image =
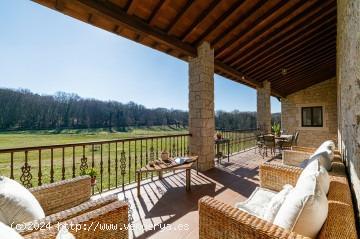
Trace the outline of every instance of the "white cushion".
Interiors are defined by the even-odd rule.
[[[334,157],[334,151],[332,150],[333,146],[332,147],[333,143],[332,141],[325,141],[309,158],[309,162],[313,161],[314,160],[318,160],[322,166],[328,170],[329,172],[331,169],[331,163]]]
[[[263,213],[262,219],[267,220],[265,221],[273,222],[281,206],[285,200],[287,196],[291,191],[293,188],[293,186],[288,184],[287,184],[285,185],[284,185],[282,190],[275,195],[270,201],[265,208],[264,215]]]
[[[294,231],[304,236],[315,238],[321,228],[327,217],[328,211],[328,202],[326,196],[321,187],[318,178],[319,174],[315,175],[310,175],[298,179],[296,187],[289,193],[274,220],[274,224],[291,231]]]
[[[330,140],[328,140],[324,142],[319,146],[321,147],[325,147],[329,149],[334,152],[335,150],[335,145],[334,141]]]
[[[235,207],[239,209],[257,217],[262,218],[264,213],[265,209],[271,200],[277,193],[277,192],[263,188],[257,187],[251,195],[246,201],[237,203],[236,202]]]
[[[1,222],[0,223],[0,234],[1,238],[8,239],[22,239],[23,237],[19,234],[12,228],[6,225]]]
[[[318,177],[318,180],[325,194],[328,194],[330,183],[330,178],[328,173],[326,169],[320,164],[318,160],[314,160],[309,162],[308,162],[307,166],[304,169],[300,175],[298,181],[298,182],[303,180],[302,179],[307,177],[310,175],[314,175]]]
[[[45,214],[39,203],[36,199],[31,193],[31,192],[17,182],[4,176],[0,176],[0,220],[4,223],[8,225],[14,224],[18,224],[44,218]]]

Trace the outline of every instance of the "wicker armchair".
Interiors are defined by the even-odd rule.
[[[69,231],[78,239],[87,239],[104,238],[109,239],[128,238],[128,231],[123,227],[128,225],[128,204],[122,201],[118,200],[117,196],[113,195],[95,200],[91,200],[91,180],[89,176],[83,176],[29,189],[38,200],[46,214],[46,218],[26,223],[28,228],[32,225],[33,227],[31,231],[24,231],[21,233],[24,238],[34,238],[48,239],[56,237],[60,224],[68,225]],[[100,228],[106,224],[110,224],[117,225],[117,230],[105,230]],[[39,230],[36,225],[43,226],[43,230]]]
[[[304,147],[294,146],[293,145],[292,150],[283,150],[282,153],[282,163],[286,165],[299,167],[303,161],[307,159],[315,152],[316,148],[308,147]],[[335,154],[334,161],[337,162],[341,162],[341,158],[339,150],[335,150]]]
[[[225,204],[210,197],[206,196],[199,200],[199,239],[216,239],[225,238],[230,239],[265,238],[295,238],[299,239],[304,237],[294,232],[290,232],[282,228],[240,210],[229,205]],[[339,239],[353,239],[357,238],[354,210],[353,207],[350,190],[345,171],[345,166],[341,163],[333,163],[333,171],[330,175],[331,181],[328,196],[329,209],[328,213],[328,217],[317,237],[321,239],[331,239],[335,238]],[[281,190],[284,184],[288,184],[295,185],[302,169],[285,165],[269,163],[266,163],[260,166],[260,186],[266,188],[277,191]]]

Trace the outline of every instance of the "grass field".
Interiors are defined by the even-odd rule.
[[[41,184],[50,182],[52,177],[54,181],[57,181],[79,175],[82,158],[86,157],[86,163],[90,168],[93,164],[98,174],[97,178],[98,184],[94,191],[104,190],[133,182],[135,179],[135,173],[137,169],[144,165],[153,158],[158,158],[163,150],[169,151],[174,155],[185,155],[187,150],[188,140],[187,136],[180,137],[169,137],[161,139],[135,140],[125,142],[111,143],[72,147],[59,148],[51,150],[49,149],[29,151],[27,155],[28,163],[31,167],[31,171],[32,178],[30,181],[33,187],[39,185],[39,176],[41,172]],[[159,127],[138,128],[130,129],[126,132],[111,132],[102,129],[90,130],[72,130],[52,131],[34,131],[8,132],[0,133],[0,149],[23,147],[86,142],[106,140],[118,140],[127,138],[184,134],[189,132],[185,129],[176,129],[171,127],[163,126]],[[25,161],[25,152],[18,152],[13,154],[13,174],[15,179],[19,182],[22,174],[21,166],[23,168]],[[9,153],[0,154],[0,175],[10,176],[11,154]],[[242,142],[241,139],[251,134],[244,133],[239,139],[239,135],[232,139],[231,151],[234,152],[252,146],[253,142]],[[148,177],[152,175],[143,175]]]
[[[154,126],[152,127],[128,128],[126,132],[119,132],[115,131],[109,132],[109,130],[99,129],[78,129],[60,130],[62,131],[54,130],[21,131],[0,132],[0,149],[20,147],[37,146],[56,144],[61,144],[83,142],[113,139],[120,139],[136,137],[141,137],[162,135],[187,133],[187,130],[183,128],[177,128],[166,126]]]

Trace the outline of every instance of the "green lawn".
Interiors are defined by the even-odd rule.
[[[136,137],[141,137],[174,134],[188,133],[186,129],[182,128],[177,129],[172,127],[164,126],[154,126],[152,127],[128,128],[126,132],[109,132],[108,130],[100,129],[89,129],[67,130],[58,131],[56,130],[21,131],[11,132],[0,132],[0,149],[19,147],[38,146],[56,144],[61,144],[83,142],[113,139],[120,139]]]
[[[135,171],[146,164],[149,160],[158,158],[163,150],[167,150],[173,155],[185,155],[187,151],[188,137],[183,135],[182,137],[171,137],[160,139],[151,139],[122,142],[91,145],[85,146],[58,148],[51,151],[50,149],[29,151],[27,157],[28,163],[31,167],[31,181],[32,186],[36,186],[40,184],[39,176],[41,173],[41,183],[50,183],[52,176],[54,181],[57,181],[79,175],[82,161],[86,163],[90,168],[92,164],[98,173],[97,179],[98,182],[95,191],[104,190],[133,182],[135,179]],[[162,127],[134,128],[126,132],[111,132],[102,129],[92,130],[64,130],[60,132],[56,131],[33,131],[11,132],[0,133],[0,149],[22,147],[85,142],[107,140],[112,140],[139,137],[156,136],[180,134],[185,134],[189,131],[183,128],[179,129],[164,126]],[[251,133],[243,133],[245,134],[228,135],[232,140],[230,151],[233,152],[239,151],[254,145],[253,140],[242,142],[246,137],[251,136]],[[22,169],[25,162],[25,152],[18,152],[13,155],[14,168],[13,166],[13,175],[16,180],[21,181]],[[11,153],[4,153],[0,155],[0,175],[10,176]],[[144,177],[149,177],[152,175],[144,175]],[[85,156],[86,160],[82,160]]]

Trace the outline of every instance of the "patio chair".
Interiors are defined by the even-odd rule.
[[[294,138],[292,144],[293,145],[297,146],[298,144],[299,131],[296,131],[294,135]]]
[[[285,140],[286,139],[280,140],[278,141],[277,144],[279,147],[279,148],[281,151],[285,149],[291,149],[294,142],[295,137],[293,134],[290,138]]]
[[[305,237],[293,231],[289,231],[232,206],[228,205],[208,196],[199,199],[199,239],[213,239],[226,238],[230,239],[261,238],[295,238],[299,239]],[[330,177],[330,184],[329,191],[327,195],[328,201],[328,216],[319,233],[316,238],[325,239],[357,239],[354,209],[352,202],[351,192],[347,178],[344,164],[340,162],[333,162],[332,166],[333,170],[329,173]],[[260,166],[260,184],[261,188],[267,189],[275,191],[280,191],[285,184],[295,185],[302,169],[300,168],[271,163],[265,163]]]
[[[264,142],[263,143],[263,159],[266,153],[266,156],[268,156],[268,149],[270,149],[271,154],[274,155],[275,153],[276,144],[275,141],[275,136],[273,135],[264,135],[263,138]]]
[[[102,238],[110,239],[115,238],[128,238],[128,230],[122,229],[118,229],[128,225],[128,203],[118,200],[116,195],[104,197],[97,200],[91,200],[91,178],[88,176],[82,176],[71,179],[61,181],[32,188],[30,190],[42,207],[45,213],[46,217],[42,219],[25,223],[28,225],[33,225],[32,231],[25,231],[20,234],[25,238],[55,238],[58,232],[57,223],[61,223],[69,225],[82,225],[82,230],[68,228],[69,230],[77,239],[85,238],[89,239]],[[98,227],[105,224],[117,224],[118,230],[102,230]],[[34,225],[53,225],[45,230],[34,227]],[[91,229],[89,227],[93,225]],[[88,228],[88,230],[83,229]]]
[[[263,149],[264,144],[264,140],[263,135],[259,134],[257,134],[256,137],[256,141],[255,154],[256,152],[256,147],[258,150],[259,154],[261,154],[261,150]]]

